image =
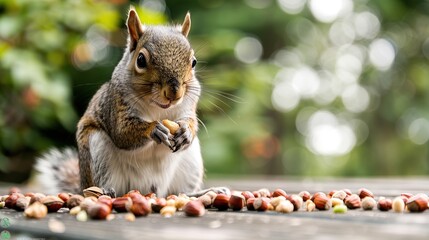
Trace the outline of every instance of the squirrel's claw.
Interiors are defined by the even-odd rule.
[[[187,124],[183,122],[178,122],[178,123],[180,126],[179,130],[176,132],[171,140],[174,143],[172,147],[173,152],[176,152],[182,149],[186,149],[190,144],[192,140],[192,134]]]
[[[171,144],[169,139],[171,135],[170,134],[168,128],[167,128],[163,125],[161,123],[157,123],[156,127],[154,129],[151,134],[151,138],[156,142],[159,144],[162,143],[164,144],[171,149]]]

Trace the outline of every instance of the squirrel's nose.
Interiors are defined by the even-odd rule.
[[[178,97],[179,87],[180,85],[178,80],[176,78],[172,78],[167,81],[167,85],[163,90],[163,94],[165,98],[171,101],[173,101],[181,97],[179,95]]]

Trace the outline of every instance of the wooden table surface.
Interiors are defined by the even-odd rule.
[[[406,213],[382,212],[378,210],[369,211],[357,210],[350,210],[344,214],[334,214],[332,210],[324,211],[307,212],[303,210],[287,214],[281,214],[274,212],[256,212],[243,210],[239,212],[219,212],[215,210],[208,211],[203,217],[195,218],[186,217],[181,211],[171,218],[164,218],[158,214],[152,214],[147,217],[138,218],[133,222],[125,221],[124,214],[115,214],[116,218],[110,221],[90,220],[86,222],[79,222],[72,216],[66,213],[53,213],[40,220],[27,220],[22,213],[7,209],[0,209],[0,219],[8,218],[10,225],[6,227],[1,226],[0,231],[7,230],[10,234],[11,239],[247,239],[359,239],[429,239],[429,210],[422,213]],[[349,188],[353,193],[362,187],[370,189],[376,197],[383,196],[392,198],[406,192],[411,193],[429,193],[429,178],[403,178],[349,179],[327,178],[310,179],[296,178],[269,178],[254,177],[238,179],[217,179],[207,181],[206,186],[227,186],[234,190],[256,190],[264,187],[270,189],[281,188],[290,193],[297,193],[303,190],[313,193],[319,191],[328,192],[335,189]],[[0,194],[5,194],[10,186],[4,185],[0,189]],[[34,192],[34,188],[23,188]]]

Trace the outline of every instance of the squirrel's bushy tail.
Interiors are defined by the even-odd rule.
[[[76,149],[68,148],[61,150],[55,148],[50,150],[36,160],[35,168],[38,172],[36,179],[46,193],[51,194],[56,194],[61,192],[74,193],[80,193],[80,181],[79,168],[78,155]]]

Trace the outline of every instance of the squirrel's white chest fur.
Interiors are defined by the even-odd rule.
[[[202,160],[199,151],[199,143],[197,137],[189,148],[180,152],[172,153],[171,150],[162,144],[150,143],[143,147],[133,150],[123,150],[116,147],[106,133],[100,131],[92,135],[90,139],[90,151],[92,159],[100,164],[92,164],[102,169],[109,175],[100,179],[99,186],[106,188],[114,188],[118,195],[123,195],[130,189],[137,189],[143,193],[154,192],[159,196],[166,196],[169,192],[180,191],[178,192],[191,191],[194,189],[186,189],[185,176],[189,170],[189,164],[196,165],[192,168],[197,169],[202,167]],[[91,169],[95,173],[101,169]]]

